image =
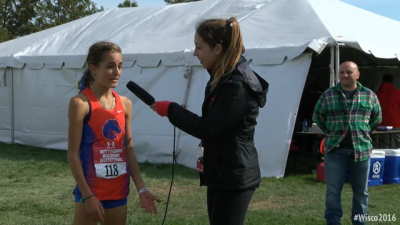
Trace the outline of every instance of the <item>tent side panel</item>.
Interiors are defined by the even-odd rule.
[[[261,171],[263,177],[283,177],[285,170],[288,155],[289,147],[292,136],[299,104],[305,82],[307,77],[311,62],[311,54],[304,54],[292,60],[286,60],[282,65],[263,65],[257,66],[251,65],[252,69],[269,82],[270,86],[266,106],[260,110],[256,128],[255,141],[258,152]],[[201,107],[204,97],[204,89],[209,78],[209,76],[206,71],[199,68],[195,68],[193,74],[187,107],[191,111],[201,115]],[[186,134],[182,134],[179,146],[180,150],[178,159],[178,163],[183,164],[191,168],[196,168],[196,161],[197,147],[200,141],[192,136]]]
[[[292,137],[298,109],[303,89],[309,70],[311,62],[311,54],[302,54],[301,56],[289,61],[285,61],[282,65],[268,66],[253,66],[253,69],[269,82],[270,88],[267,98],[267,103],[265,107],[260,110],[260,114],[258,120],[258,124],[256,128],[255,141],[259,156],[259,160],[261,169],[261,173],[263,177],[283,177],[285,172],[286,165],[290,144]]]
[[[53,69],[43,68],[39,70],[32,70],[26,67],[14,71],[14,86],[15,110],[14,114],[15,118],[15,142],[28,145],[47,148],[62,149],[67,149],[68,115],[67,111],[70,98],[78,93],[77,84],[84,69],[70,69],[66,68],[58,69]]]
[[[84,72],[84,68],[80,69],[63,68],[59,70],[55,69],[49,69],[45,67],[39,70],[20,69],[15,72],[15,142],[33,146],[66,150],[67,146],[68,118],[68,106],[70,98],[78,94],[77,83]],[[187,79],[184,79],[185,67],[177,66],[169,67],[161,66],[153,68],[143,68],[135,64],[130,68],[124,68],[119,84],[116,90],[120,95],[127,96],[133,103],[133,117],[131,122],[132,130],[132,135],[136,153],[140,162],[147,161],[159,163],[168,162],[172,159],[173,133],[173,127],[166,119],[159,116],[150,109],[126,88],[126,82],[132,80],[147,90],[158,100],[169,100],[183,103]]]
[[[0,116],[1,120],[0,127],[0,142],[7,143],[11,143],[11,112],[12,102],[11,93],[12,89],[11,70],[10,68],[0,68]]]

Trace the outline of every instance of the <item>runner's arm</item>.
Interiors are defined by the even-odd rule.
[[[73,176],[81,192],[83,197],[91,195],[92,193],[85,179],[79,154],[80,147],[82,136],[83,125],[83,121],[85,116],[88,112],[89,108],[87,103],[78,95],[70,100],[68,111],[69,126],[68,131],[68,163],[71,170]]]
[[[143,180],[140,175],[140,172],[136,156],[134,152],[133,145],[131,130],[132,108],[132,103],[128,98],[121,96],[120,96],[124,106],[125,116],[125,146],[127,153],[127,158],[132,178],[135,184],[137,190],[139,190],[145,187],[144,181]]]

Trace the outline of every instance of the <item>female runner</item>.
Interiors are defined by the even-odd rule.
[[[115,225],[126,224],[127,214],[127,199],[130,189],[130,176],[132,177],[139,195],[141,204],[150,214],[157,213],[154,201],[161,202],[147,190],[140,174],[136,157],[134,153],[131,135],[132,103],[128,98],[119,95],[111,89],[116,87],[122,72],[122,57],[121,50],[117,45],[107,42],[97,42],[90,47],[87,59],[88,68],[78,84],[80,92],[70,100],[68,112],[69,123],[68,144],[68,162],[77,185],[74,190],[75,202],[74,225],[90,225],[99,222],[105,225],[111,224]]]

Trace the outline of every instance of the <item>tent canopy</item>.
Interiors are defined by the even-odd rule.
[[[64,62],[66,67],[73,68],[83,68],[88,47],[96,41],[105,40],[115,42],[123,48],[124,60],[129,66],[135,62],[144,67],[153,67],[158,65],[161,60],[164,65],[171,65],[200,64],[192,55],[194,47],[193,40],[196,23],[206,18],[222,18],[226,19],[233,16],[238,19],[243,33],[247,57],[251,58],[255,64],[281,64],[286,57],[291,59],[303,53],[305,49],[310,48],[317,52],[321,52],[328,43],[338,41],[373,55],[378,58],[400,58],[400,23],[395,21],[347,4],[337,0],[206,0],[192,3],[140,8],[116,8],[105,11],[43,31],[0,44],[0,67],[21,67],[27,64],[31,67],[61,68]],[[269,54],[265,54],[267,48]]]

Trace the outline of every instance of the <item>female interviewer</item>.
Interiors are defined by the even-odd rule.
[[[167,116],[172,124],[183,131],[201,140],[204,151],[203,165],[205,170],[200,173],[200,184],[207,187],[207,204],[209,220],[211,225],[244,225],[247,209],[255,190],[259,185],[261,177],[257,151],[254,144],[254,136],[257,117],[259,113],[259,108],[265,106],[269,84],[249,67],[249,63],[242,55],[244,51],[241,32],[238,22],[234,17],[228,20],[216,19],[205,20],[198,25],[194,38],[195,48],[194,54],[211,76],[205,91],[205,97],[202,107],[202,116],[197,115],[185,109],[176,103],[167,101],[157,102],[150,107],[161,116]]]

